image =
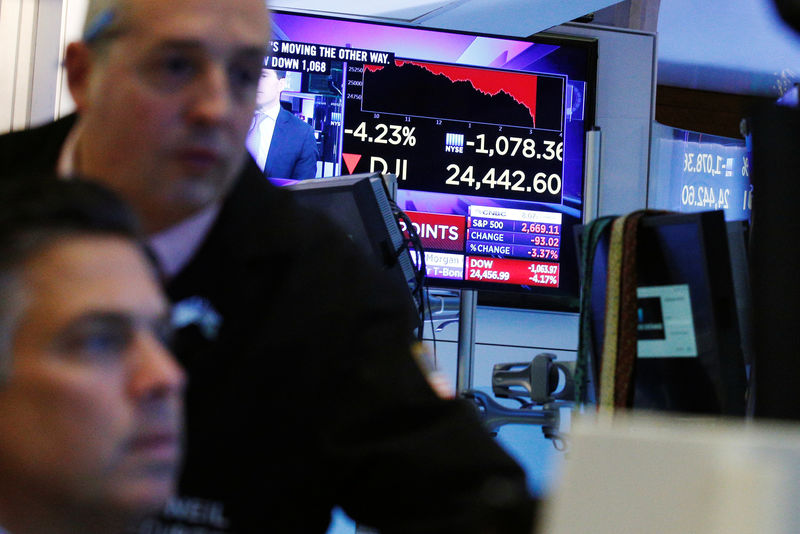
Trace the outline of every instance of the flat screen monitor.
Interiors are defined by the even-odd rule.
[[[745,415],[747,383],[728,244],[728,230],[722,210],[695,213],[649,216],[642,219],[637,236],[637,356],[634,381],[634,408],[684,413]],[[604,328],[608,241],[607,236],[598,246],[592,273],[592,323],[595,343],[592,351],[598,356],[602,352]]]
[[[301,181],[288,185],[297,201],[303,205],[326,214],[380,270],[386,271],[393,282],[403,289],[408,298],[408,305],[414,329],[421,325],[421,292],[418,286],[420,282],[402,233],[391,207],[385,184],[380,174],[366,174]]]
[[[318,148],[317,177],[376,172],[396,174],[398,181],[397,203],[417,229],[423,246],[429,286],[479,289],[479,301],[576,309],[578,292],[577,264],[572,227],[582,222],[585,131],[594,125],[596,46],[595,40],[542,34],[524,39],[456,32],[275,11],[267,66],[288,71],[291,80],[280,98],[313,127]]]

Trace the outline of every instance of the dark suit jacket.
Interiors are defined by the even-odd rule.
[[[201,313],[221,319],[217,334],[191,326],[179,331],[174,350],[190,376],[187,397],[188,445],[181,491],[184,497],[170,504],[163,518],[149,520],[134,531],[142,534],[167,531],[157,523],[179,523],[193,533],[326,532],[332,507],[338,505],[359,522],[379,528],[382,533],[478,533],[489,523],[499,532],[530,533],[533,510],[522,472],[483,429],[471,404],[437,398],[408,352],[410,328],[400,289],[391,285],[354,248],[353,243],[317,214],[298,208],[288,193],[266,181],[251,159],[226,199],[218,217],[197,254],[166,288],[176,306],[202,301]],[[0,137],[0,173],[42,170],[55,164],[59,148],[74,119],[69,118],[43,128]]]
[[[288,178],[300,180],[314,178],[316,174],[318,157],[317,146],[312,127],[282,107],[276,122],[267,157],[264,171],[265,177]]]

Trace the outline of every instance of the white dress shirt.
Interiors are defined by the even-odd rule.
[[[280,110],[280,104],[279,102],[269,108],[257,110],[253,119],[247,138],[247,148],[257,163],[260,169],[264,170],[269,149],[275,126]]]
[[[156,234],[148,236],[148,244],[158,260],[162,275],[168,280],[174,277],[191,259],[200,246],[216,218],[220,208],[219,203],[214,203],[200,212]]]

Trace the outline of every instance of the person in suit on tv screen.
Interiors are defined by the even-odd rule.
[[[263,68],[257,90],[257,109],[247,139],[247,147],[266,177],[289,178],[298,180],[311,179],[316,176],[318,154],[315,136],[311,126],[281,106],[280,95],[286,85],[286,72]]]

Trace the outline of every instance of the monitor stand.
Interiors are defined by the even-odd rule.
[[[477,295],[477,290],[471,289],[461,289],[458,322],[459,327],[458,336],[457,361],[456,392],[460,395],[468,390],[472,389],[475,339],[475,330]]]

